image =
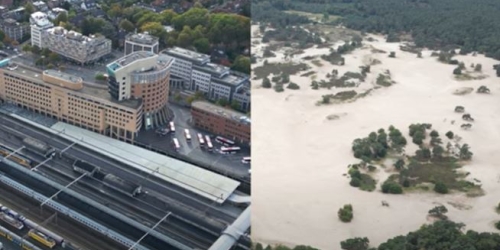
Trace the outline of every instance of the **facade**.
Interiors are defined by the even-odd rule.
[[[125,56],[137,51],[148,51],[157,54],[159,49],[159,40],[157,37],[150,35],[146,32],[144,33],[132,33],[126,36],[124,45],[125,55]]]
[[[90,37],[82,35],[83,34],[73,31],[69,31],[61,27],[54,27],[46,30],[42,35],[46,48],[62,56],[82,64],[94,62],[98,60],[102,57],[112,52],[111,51],[112,41],[102,36],[91,35]]]
[[[118,101],[133,99],[141,99],[143,104],[143,109],[145,125],[146,129],[157,127],[167,123],[169,120],[168,103],[168,99],[170,72],[174,59],[169,58],[145,51],[139,51],[125,56],[107,65],[109,94]]]
[[[183,88],[195,92],[199,91],[204,93],[209,100],[217,100],[224,99],[230,102],[237,102],[242,110],[246,111],[250,109],[250,95],[248,91],[247,94],[235,94],[239,92],[242,93],[243,88],[249,88],[250,82],[248,75],[230,70],[228,67],[211,63],[209,55],[202,54],[178,47],[174,47],[161,52],[161,53],[176,59],[172,69],[172,75],[171,84],[172,88]]]
[[[7,19],[0,20],[0,28],[7,36],[13,40],[19,41],[23,40],[21,39],[30,33],[30,29],[29,25],[25,24],[22,24],[11,18],[5,18]]]
[[[128,100],[120,102],[115,101],[105,89],[84,86],[82,78],[51,70],[41,71],[21,65],[11,66],[3,64],[0,69],[0,98],[5,101],[46,115],[67,123],[131,143],[142,126],[142,100]]]
[[[30,16],[31,36],[31,42],[32,46],[37,46],[40,48],[45,48],[42,37],[44,31],[54,26],[53,24],[48,18],[47,14],[46,14],[42,12],[35,12]]]
[[[223,108],[208,102],[202,101],[196,101],[192,103],[191,110],[192,120],[194,125],[199,128],[235,141],[242,143],[250,143],[251,133],[251,124],[250,119],[243,114],[232,110]]]

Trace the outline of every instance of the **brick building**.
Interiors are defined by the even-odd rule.
[[[230,109],[226,109],[208,102],[202,101],[194,101],[191,106],[191,112],[193,124],[199,128],[241,143],[250,143],[251,129],[251,124],[250,119],[243,114]]]

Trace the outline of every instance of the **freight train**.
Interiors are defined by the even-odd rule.
[[[8,160],[15,162],[27,168],[31,169],[32,167],[32,161],[24,157],[17,153],[13,154],[12,153],[12,152],[16,151],[4,145],[0,144],[0,156],[5,157],[9,155]]]

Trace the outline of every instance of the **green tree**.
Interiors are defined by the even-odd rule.
[[[482,70],[482,65],[480,64],[476,64],[474,68],[475,71],[477,72],[481,72]]]
[[[32,47],[28,44],[24,44],[22,48],[22,51],[25,52],[31,52]]]
[[[453,139],[454,135],[455,134],[451,131],[449,131],[445,134],[447,138],[452,139]]]
[[[343,222],[348,222],[352,221],[353,217],[353,208],[351,204],[346,204],[341,208],[339,209],[338,214],[339,219]]]
[[[382,192],[384,193],[395,194],[399,194],[403,193],[403,189],[402,188],[398,183],[391,181],[385,181],[382,185]]]
[[[208,10],[201,8],[192,8],[180,15],[173,17],[171,21],[175,28],[179,31],[181,31],[184,27],[185,26],[189,26],[190,28],[194,28],[199,25],[205,25],[209,20],[210,16]]]
[[[439,137],[439,133],[435,130],[433,130],[430,132],[430,136],[433,137]]]
[[[395,162],[394,167],[399,170],[400,170],[404,168],[405,164],[405,163],[403,159],[399,159]]]
[[[441,194],[445,194],[448,193],[448,188],[444,183],[440,182],[436,182],[434,187],[434,191]]]
[[[341,247],[341,249],[346,250],[368,250],[369,246],[369,239],[365,237],[361,238],[357,237],[355,238],[348,239],[344,241],[343,241],[340,243]]]
[[[433,153],[434,158],[441,158],[443,153],[444,153],[444,148],[439,145],[435,145],[437,146],[434,146],[432,150],[432,155]]]
[[[468,144],[463,144],[461,148],[460,147],[459,158],[462,160],[470,160],[472,158],[473,154],[474,153],[470,152],[470,148]]]
[[[120,23],[119,25],[121,29],[126,30],[124,31],[130,32],[134,31],[135,27],[133,23],[126,19],[123,19]]]
[[[223,107],[226,107],[229,103],[227,99],[225,98],[220,98],[217,102],[217,104]]]
[[[53,20],[54,25],[58,26],[61,22],[65,23],[68,22],[68,14],[65,12],[60,12],[57,17]]]
[[[206,38],[201,38],[194,40],[193,45],[197,50],[198,52],[208,54],[210,51],[210,43],[208,39]]]
[[[272,87],[271,82],[267,77],[264,77],[262,83],[262,87],[265,88],[270,88]]]
[[[447,218],[447,216],[445,215],[448,211],[446,207],[442,205],[441,206],[437,206],[430,210],[428,212],[429,215],[440,219],[442,220],[446,220]]]
[[[454,75],[458,75],[462,74],[462,71],[460,67],[458,67],[454,69],[453,72]]]
[[[413,140],[412,140],[414,144],[420,145],[422,144],[424,139],[425,139],[425,135],[421,131],[417,131],[413,136]]]
[[[243,73],[250,74],[251,66],[250,58],[245,56],[238,56],[234,62],[231,68],[236,71],[243,72]]]

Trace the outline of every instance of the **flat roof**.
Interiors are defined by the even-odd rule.
[[[209,102],[203,101],[195,101],[190,105],[193,107],[214,114],[245,124],[250,124],[251,122],[250,118],[241,113],[234,110],[229,109],[218,106]]]
[[[74,84],[82,82],[84,80],[80,77],[72,75],[59,71],[49,69],[43,71],[44,74],[57,78],[58,78],[67,82],[70,82]]]
[[[80,90],[66,90],[69,92],[78,93],[82,93],[117,104],[122,105],[126,107],[134,109],[138,108],[141,104],[143,100],[137,99],[130,99],[122,101],[118,101],[112,98],[107,89],[98,88],[84,83],[84,87]],[[19,66],[11,70],[9,69],[3,69],[7,72],[14,72],[18,74],[23,78],[27,78],[35,81],[42,82],[49,85],[53,85],[54,84],[44,82],[42,76],[42,71],[36,70],[30,67],[15,62]]]
[[[126,41],[131,41],[131,42],[143,44],[150,45],[158,44],[159,38],[151,35],[149,33],[145,32],[146,33],[131,33],[126,36]]]
[[[241,183],[229,178],[212,172],[182,161],[141,148],[91,131],[67,124],[62,122],[57,122],[51,128],[62,133],[59,135],[75,141],[82,145],[86,145],[110,157],[140,170],[151,174],[165,181],[173,184],[218,203],[222,204],[225,200],[229,198]]]
[[[194,61],[200,64],[208,62],[210,62],[210,56],[205,54],[200,53],[193,51],[178,47],[175,47],[164,50],[162,53],[176,57],[178,57],[192,61]]]
[[[120,67],[124,67],[136,61],[147,58],[153,57],[157,56],[153,53],[148,51],[138,51],[133,53],[132,53],[118,59],[110,64],[111,65],[115,64],[119,67],[111,67],[115,69],[115,70],[120,68]]]

